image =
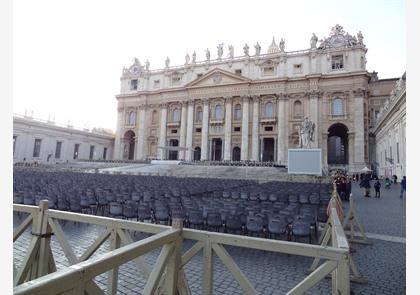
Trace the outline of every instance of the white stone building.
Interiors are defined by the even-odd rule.
[[[13,120],[13,163],[31,163],[36,162],[46,164],[69,162],[77,160],[107,160],[112,159],[115,135],[98,131],[94,132],[77,129],[70,126],[61,126],[53,122],[40,120],[25,116],[14,115]]]
[[[389,99],[383,105],[378,114],[376,124],[371,130],[375,137],[375,143],[376,159],[374,160],[376,171],[379,176],[390,177],[395,174],[400,181],[404,175],[406,175],[406,73],[396,82],[394,87],[391,92]]]

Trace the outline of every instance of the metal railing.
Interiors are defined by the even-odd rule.
[[[322,245],[317,245],[266,239],[211,232],[182,228],[183,221],[175,218],[172,227],[110,218],[48,209],[48,202],[42,199],[38,207],[14,204],[14,211],[30,213],[28,217],[13,231],[13,242],[32,224],[32,237],[22,265],[14,277],[14,294],[106,294],[93,280],[98,275],[108,272],[107,294],[116,294],[118,286],[118,268],[129,261],[134,261],[147,280],[142,294],[191,294],[183,267],[202,250],[203,254],[203,269],[202,290],[205,295],[212,294],[214,260],[217,255],[242,288],[245,294],[259,294],[224,247],[225,245],[310,257],[315,259],[311,269],[311,273],[286,294],[302,294],[332,273],[332,294],[350,294],[350,274],[349,245],[341,224],[335,203],[330,207],[330,217],[325,227]],[[77,258],[64,234],[58,220],[81,222],[105,226],[105,230],[81,256]],[[70,265],[62,270],[57,271],[50,245],[50,239],[52,232],[56,237]],[[153,266],[147,263],[141,256],[162,246],[158,259]],[[91,258],[94,253],[107,239],[110,239],[110,252],[101,256]],[[147,238],[134,242],[128,230],[155,234]],[[194,240],[195,244],[182,254],[182,239]],[[318,267],[319,260],[325,261]],[[329,234],[328,241],[324,238]]]

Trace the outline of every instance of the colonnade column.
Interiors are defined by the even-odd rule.
[[[163,160],[165,158],[166,154],[166,149],[159,148],[160,147],[164,147],[166,146],[166,142],[167,114],[167,104],[165,103],[164,102],[161,106],[161,112],[160,129],[159,142],[158,147],[159,151],[158,153],[159,157],[159,159]]]
[[[185,156],[185,160],[190,161],[192,160],[192,145],[193,125],[193,119],[194,101],[189,99],[188,104],[187,124],[186,141],[186,146],[188,150],[186,151]]]
[[[137,151],[137,155],[136,159],[139,160],[143,160],[145,156],[144,150],[145,146],[145,123],[146,109],[146,105],[141,105],[140,108],[139,118],[138,123],[139,121],[138,128],[138,132],[137,139],[138,137]]]
[[[115,140],[114,149],[114,154],[113,158],[117,160],[118,160],[122,159],[121,154],[121,140],[122,134],[123,112],[124,108],[118,108],[117,123]]]
[[[277,161],[282,164],[285,164],[287,160],[288,140],[288,123],[287,98],[285,94],[282,93],[278,95],[278,104],[277,102],[278,108],[278,126],[277,155]]]
[[[231,143],[232,123],[232,97],[226,97],[225,100],[225,126],[224,130],[225,134],[224,147],[224,160],[230,161],[231,159]]]
[[[259,153],[258,155],[259,149],[259,96],[253,96],[253,116],[252,137],[252,151],[251,160],[254,161],[258,161],[259,159]]]
[[[181,116],[180,136],[180,142],[179,146],[183,148],[185,147],[186,143],[186,131],[187,125],[186,127],[187,115],[187,102],[183,101],[185,102],[182,102]],[[180,151],[179,152],[179,159],[184,160],[185,160],[185,152],[186,151],[182,150]]]
[[[318,93],[314,92],[316,93],[311,93],[309,94],[310,98],[309,105],[309,118],[314,124],[315,122],[315,128],[313,136],[314,142],[310,144],[313,148],[317,148],[321,145],[319,145],[318,131],[320,127],[320,125],[318,119]]]
[[[201,149],[201,160],[208,160],[208,139],[209,119],[209,99],[205,98],[207,99],[203,99],[203,109],[202,128]]]
[[[365,154],[365,150],[364,148],[365,144],[364,135],[364,90],[357,90],[352,93],[354,93],[353,105],[354,105],[352,112],[354,113],[354,130],[355,134],[354,139],[354,163],[348,163],[351,164],[357,164],[361,166],[364,165]]]
[[[241,150],[241,161],[245,161],[248,160],[248,141],[249,129],[248,131],[249,123],[249,97],[247,96],[242,97],[243,102],[243,106],[242,123]]]

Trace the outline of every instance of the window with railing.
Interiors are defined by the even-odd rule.
[[[137,90],[138,86],[138,81],[136,78],[135,80],[131,80],[130,89],[133,90]]]
[[[343,55],[335,55],[337,56],[332,56],[332,70],[339,70],[344,68],[343,59]]]
[[[332,115],[335,116],[343,116],[344,114],[344,103],[342,98],[337,97],[333,99],[332,104]]]
[[[55,156],[56,159],[60,159],[61,155],[62,142],[61,141],[57,141],[56,145]]]
[[[180,110],[177,108],[175,108],[172,112],[172,122],[179,122],[180,120]]]
[[[239,121],[241,120],[241,106],[240,104],[236,104],[235,106],[234,113],[234,120]]]
[[[273,113],[273,106],[272,102],[267,102],[265,105],[265,117],[268,118],[272,118],[274,114]]]
[[[35,139],[33,153],[33,157],[39,157],[40,155],[41,144],[42,140],[40,139]]]
[[[215,120],[222,120],[223,118],[223,109],[221,105],[219,104],[218,103],[215,107],[214,112],[214,116]]]
[[[203,114],[201,106],[200,108],[199,106],[196,110],[196,122],[202,122]]]

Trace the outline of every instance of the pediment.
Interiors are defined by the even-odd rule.
[[[217,86],[226,84],[247,83],[251,81],[251,80],[242,76],[237,75],[221,69],[216,68],[207,73],[201,77],[194,80],[185,86],[188,87],[198,87],[213,86]]]

